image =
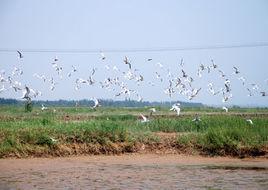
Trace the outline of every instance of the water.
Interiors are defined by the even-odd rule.
[[[173,159],[163,157],[159,161],[156,157],[143,158],[139,160],[135,157],[132,161],[130,157],[126,159],[120,157],[108,159],[109,157],[103,160],[100,157],[94,160],[85,158],[81,159],[75,158],[75,160],[69,159],[66,160],[62,159],[56,161],[52,159],[44,160],[34,160],[33,162],[29,160],[19,164],[15,171],[7,170],[7,165],[0,174],[0,189],[93,189],[250,189],[254,190],[259,189],[268,190],[268,174],[267,161],[257,162],[242,162],[242,165],[239,161],[231,162],[199,161],[198,160],[190,164],[186,161],[182,162]],[[9,168],[12,170],[15,166]],[[15,159],[12,163],[16,163]]]

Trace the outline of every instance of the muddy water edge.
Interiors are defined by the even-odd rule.
[[[128,154],[130,155],[110,156],[90,156],[76,157],[54,158],[39,158],[17,159],[0,159],[0,189],[127,189],[222,189],[268,189],[268,158],[252,158],[242,159],[223,157],[208,157],[177,155],[145,154]]]

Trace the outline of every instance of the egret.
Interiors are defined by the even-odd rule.
[[[141,123],[144,123],[149,122],[149,119],[142,114],[140,114],[141,118],[142,118]]]

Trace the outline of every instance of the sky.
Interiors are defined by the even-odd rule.
[[[45,100],[70,99],[89,99],[93,97],[118,100],[126,98],[125,96],[115,97],[119,89],[111,90],[100,88],[99,81],[104,81],[106,77],[114,78],[119,76],[121,81],[125,82],[129,88],[135,90],[147,101],[191,101],[186,97],[176,92],[171,98],[163,92],[169,85],[168,70],[175,76],[182,76],[181,68],[194,78],[193,88],[201,88],[200,93],[191,102],[199,102],[210,105],[222,105],[222,95],[213,96],[209,94],[207,84],[212,82],[218,90],[224,86],[224,81],[216,70],[206,73],[205,71],[200,79],[196,74],[200,64],[211,65],[211,58],[231,81],[232,97],[225,105],[246,105],[268,106],[268,97],[262,97],[256,91],[254,96],[249,98],[247,88],[252,89],[251,83],[259,84],[259,91],[268,91],[268,46],[218,49],[167,51],[133,51],[125,52],[125,50],[144,49],[148,50],[161,48],[166,49],[177,47],[202,47],[222,45],[236,45],[268,42],[268,1],[264,0],[227,0],[223,1],[217,0],[170,0],[166,1],[154,0],[113,0],[95,0],[87,1],[78,0],[74,1],[62,0],[0,0],[0,70],[5,70],[5,77],[9,76],[14,68],[17,67],[23,70],[23,75],[12,77],[23,84],[42,92],[42,96],[35,98]],[[123,60],[126,55],[130,59],[133,69],[137,69],[136,73],[144,76],[144,81],[138,85],[133,81],[126,80],[122,73],[128,71],[128,66],[124,64]],[[94,78],[97,82],[93,86],[84,85],[78,90],[74,90],[76,78],[87,79],[93,68],[97,68]],[[33,73],[43,74],[48,78],[53,77],[56,82],[55,90],[51,92],[49,83],[33,77]],[[0,97],[20,99],[22,93],[10,89],[0,93]],[[57,55],[59,65],[63,68],[62,78],[58,76],[51,64]],[[66,76],[72,69],[73,64],[78,70],[70,77]],[[246,87],[237,78],[242,76],[246,77]],[[239,68],[240,74],[235,76],[233,66]],[[163,82],[156,78],[156,71],[164,78]],[[23,59],[19,59],[16,50],[20,50],[23,54]],[[92,50],[92,52],[72,52],[72,50]],[[37,52],[33,50],[56,50],[53,52]],[[183,68],[179,66],[181,58],[185,61]],[[112,69],[115,65],[122,72],[116,72]],[[107,59],[101,60],[101,50]],[[163,68],[158,67],[156,63],[161,63]],[[130,99],[138,99],[133,94]],[[109,52],[109,50],[120,50],[116,52]],[[66,49],[70,52],[60,52]],[[3,84],[8,89],[7,83]],[[153,61],[148,61],[149,57]]]

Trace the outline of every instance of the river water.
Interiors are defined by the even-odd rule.
[[[23,159],[4,159],[0,160],[0,189],[98,189],[250,189],[254,190],[259,189],[268,190],[268,159],[248,159],[218,158],[207,158],[195,156],[169,155],[124,155],[122,156],[90,156],[63,158],[45,158]]]

